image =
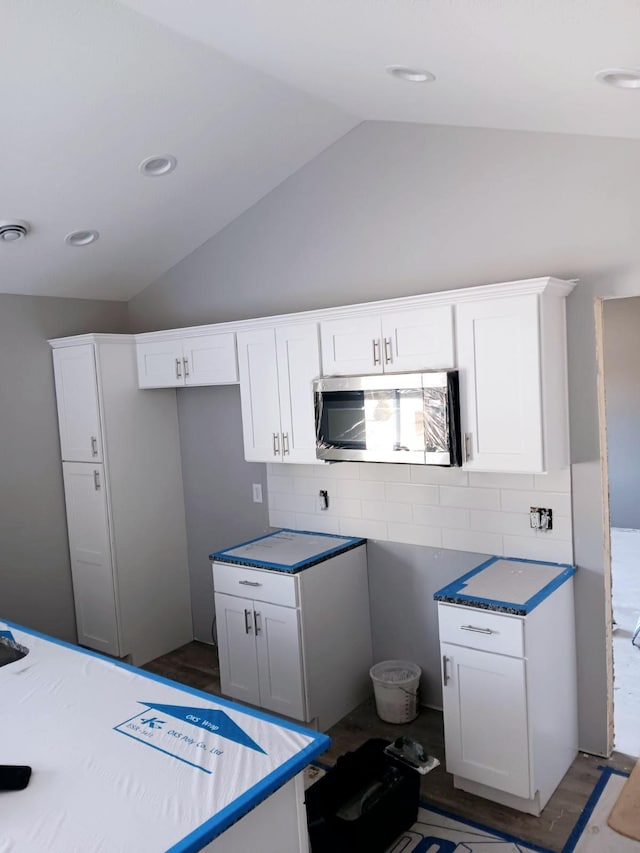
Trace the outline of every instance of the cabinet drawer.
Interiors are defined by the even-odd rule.
[[[447,642],[462,646],[518,657],[524,657],[524,627],[523,618],[475,608],[438,604],[439,635],[441,642]]]
[[[214,562],[213,569],[214,591],[229,594],[291,607],[297,607],[297,586],[295,576],[286,574],[236,565]]]

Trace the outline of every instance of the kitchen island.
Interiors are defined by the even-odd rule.
[[[170,681],[5,621],[0,624],[0,640],[5,648],[18,648],[16,658],[0,666],[1,763],[29,765],[34,769],[27,789],[2,793],[0,800],[0,849],[20,853],[55,851],[62,853],[131,853],[210,851],[223,853],[254,848],[271,853],[297,853],[308,850],[302,769],[331,745],[327,736]]]

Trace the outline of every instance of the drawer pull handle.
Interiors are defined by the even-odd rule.
[[[450,677],[447,671],[447,665],[449,658],[443,654],[442,658],[443,680],[444,686],[446,687]]]
[[[246,580],[243,580],[239,581],[240,586],[241,585],[245,585],[253,587],[259,587],[263,585],[259,582]]]
[[[249,635],[252,631],[251,616],[251,610],[247,609],[244,609],[245,625],[245,633]]]
[[[471,625],[462,625],[459,629],[463,630],[490,635],[497,633],[497,632],[488,628],[484,628],[478,627]]]

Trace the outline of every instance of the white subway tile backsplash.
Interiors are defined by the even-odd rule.
[[[316,499],[312,496],[297,495],[293,493],[270,492],[269,496],[270,508],[282,511],[313,513],[316,507]]]
[[[340,533],[341,535],[387,540],[389,537],[386,523],[378,521],[353,518],[342,518],[340,521]]]
[[[498,474],[464,471],[460,469],[398,464],[338,463],[331,465],[289,465],[270,463],[267,467],[269,522],[273,527],[286,527],[473,552],[561,562],[572,562],[571,475],[569,469],[547,475]],[[541,532],[530,529],[529,511],[530,506],[547,506],[553,510],[553,531]],[[317,495],[321,488],[329,492],[329,509],[321,512]]]
[[[384,500],[385,492],[385,485],[381,482],[356,480],[339,480],[334,485],[336,495],[341,498],[350,498],[368,500]]]
[[[469,529],[470,525],[469,520],[469,511],[465,509],[461,509],[445,507],[438,507],[413,505],[413,520],[415,523],[433,527]]]
[[[359,463],[353,462],[336,462],[327,464],[320,466],[307,466],[307,476],[309,468],[315,472],[315,476],[333,479],[359,479],[360,476]]]
[[[440,547],[442,543],[442,531],[438,528],[425,527],[419,525],[396,523],[387,524],[389,540],[396,542],[434,547]]]
[[[411,482],[421,484],[445,485],[454,486],[464,486],[468,485],[468,476],[466,472],[459,468],[450,468],[427,465],[410,465],[410,478]]]
[[[431,485],[422,485],[406,483],[403,482],[399,483],[387,482],[385,485],[385,498],[387,502],[395,502],[416,504],[437,505],[439,502],[439,487]]]
[[[334,534],[340,534],[340,518],[337,516],[329,516],[325,513],[319,513],[313,515],[302,513],[296,513],[296,520],[295,529],[316,532]]]
[[[469,485],[474,487],[515,489],[523,489],[532,490],[534,487],[534,476],[525,474],[509,474],[478,472],[469,472]]]
[[[530,526],[529,513],[510,513],[495,511],[476,510],[471,512],[470,525],[472,530],[523,536],[535,537],[535,532]]]
[[[571,513],[571,499],[569,493],[547,492],[536,492],[530,493],[517,491],[501,490],[501,510],[507,512],[529,513],[531,506],[551,508],[554,514],[570,517]]]
[[[442,532],[442,547],[464,551],[468,551],[501,556],[503,553],[502,537],[498,534],[485,532],[444,529]]]
[[[361,505],[362,509],[362,518],[374,521],[395,521],[409,523],[413,520],[413,508],[411,504],[407,503],[399,503],[380,501],[371,501],[363,500]]]
[[[293,493],[296,487],[297,478],[289,476],[280,476],[268,475],[268,484],[270,493]],[[280,466],[281,469],[284,466]]]
[[[292,512],[286,512],[270,509],[269,512],[269,523],[271,527],[282,528],[289,528],[296,529],[296,514]]]
[[[571,472],[569,468],[565,468],[557,471],[539,475],[535,475],[534,479],[535,483],[535,489],[540,491],[549,492],[562,492],[569,493],[571,488]]]
[[[360,479],[364,480],[387,481],[401,483],[410,481],[410,471],[411,465],[405,464],[359,463],[360,471]]]
[[[440,503],[444,506],[451,506],[472,509],[498,509],[500,505],[500,493],[497,489],[453,487],[448,487],[442,486],[440,489]]]
[[[532,539],[508,536],[504,536],[504,555],[514,557],[564,563],[573,563],[573,551],[571,542],[546,540],[536,537]]]
[[[294,493],[301,495],[312,495],[317,496],[320,488],[325,488],[322,484],[322,480],[306,476],[294,478]]]
[[[328,513],[332,515],[355,517],[361,517],[361,501],[352,499],[345,499],[334,497],[329,492],[329,505],[327,510],[322,512],[323,515]]]

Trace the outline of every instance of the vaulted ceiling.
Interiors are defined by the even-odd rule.
[[[122,0],[1,0],[0,61],[3,94],[0,115],[0,221],[28,220],[32,230],[21,240],[0,243],[0,292],[128,300],[360,122],[381,120],[640,138],[640,89],[612,89],[595,80],[596,71],[614,67],[640,67],[640,3],[628,0]],[[169,154],[178,159],[175,171],[160,177],[142,176],[138,166],[147,157]],[[434,82],[408,83],[385,72],[390,65],[432,72]],[[90,246],[74,247],[64,243],[70,231],[96,229],[100,238]]]

